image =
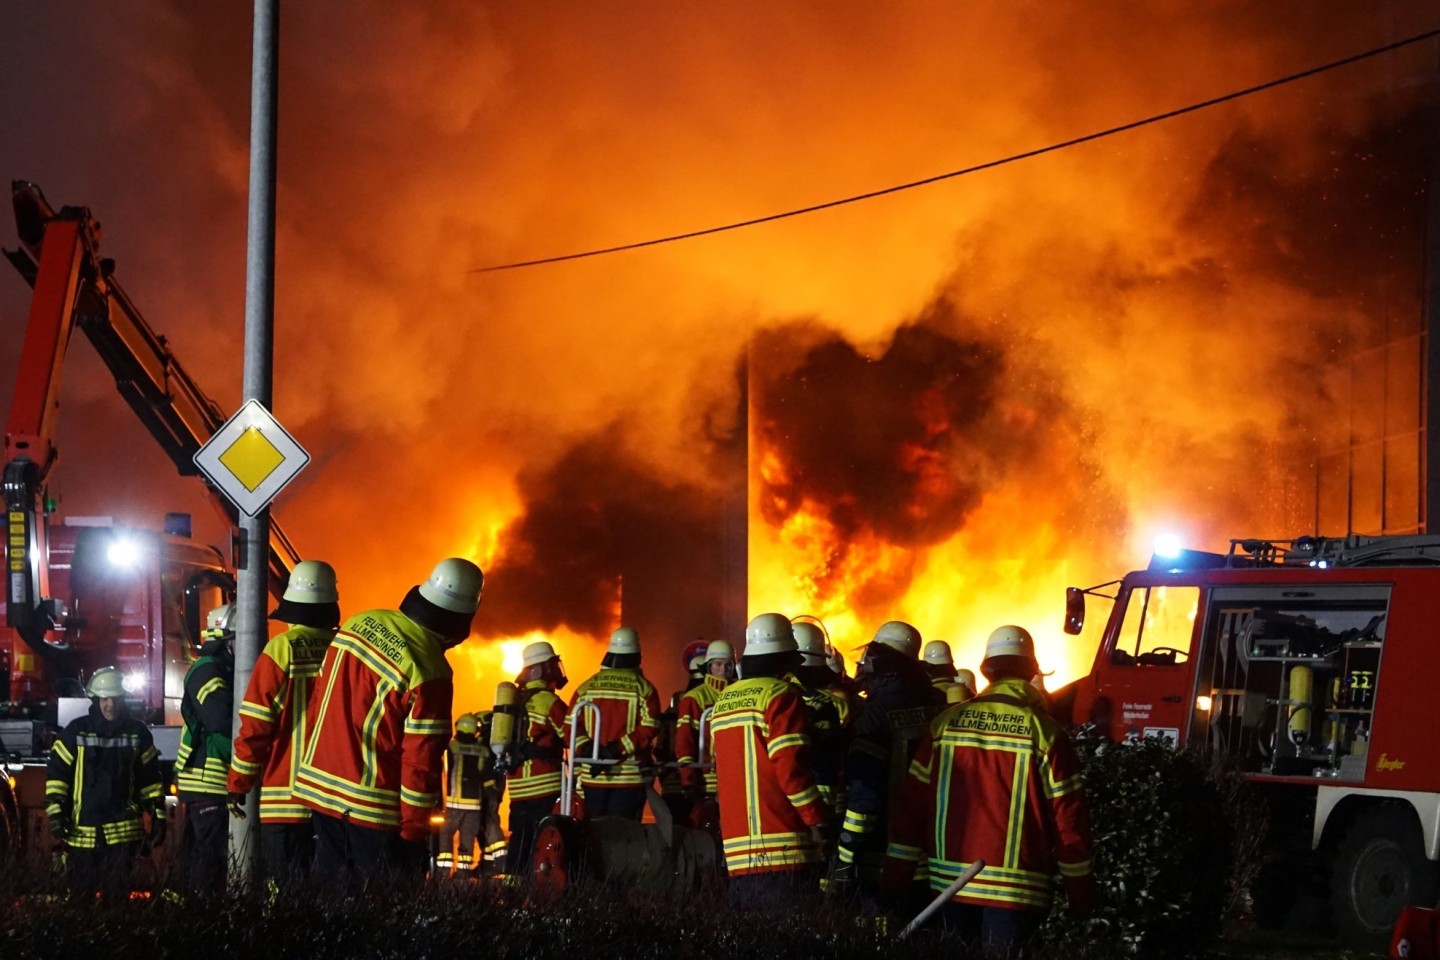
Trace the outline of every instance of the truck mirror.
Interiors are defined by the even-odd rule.
[[[1082,589],[1075,587],[1068,587],[1066,591],[1066,614],[1064,628],[1064,632],[1071,635],[1077,635],[1082,632],[1085,619],[1085,594]]]

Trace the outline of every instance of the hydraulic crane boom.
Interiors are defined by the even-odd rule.
[[[181,475],[198,475],[192,456],[225,421],[221,411],[174,358],[164,338],[154,332],[113,276],[114,261],[98,257],[100,226],[87,207],[66,207],[56,213],[35,184],[14,180],[11,188],[21,248],[3,253],[34,290],[7,429],[3,483],[8,525],[7,620],[33,648],[54,625],[57,610],[48,595],[45,532],[45,481],[57,455],[53,440],[61,368],[71,332],[77,327],[84,332],[110,370],[121,395],[170,458]],[[299,556],[278,525],[272,519],[268,558],[270,590],[278,599]],[[239,522],[235,506],[207,483],[211,498],[233,526]]]

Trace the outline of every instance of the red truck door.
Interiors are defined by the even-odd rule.
[[[1109,736],[1116,739],[1155,737],[1183,746],[1188,734],[1200,622],[1200,587],[1148,582],[1146,577],[1124,583],[1096,663],[1096,705],[1092,715]]]

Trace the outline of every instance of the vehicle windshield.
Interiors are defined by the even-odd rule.
[[[1189,656],[1198,608],[1200,589],[1192,586],[1143,586],[1134,588],[1127,594],[1123,620],[1111,657],[1112,662],[1122,665],[1165,666],[1183,663]]]

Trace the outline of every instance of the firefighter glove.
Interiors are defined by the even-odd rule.
[[[227,804],[230,815],[237,819],[244,820],[248,817],[245,811],[246,794],[232,791],[227,794]]]
[[[56,841],[60,841],[67,837],[71,831],[71,825],[69,815],[61,812],[50,817],[50,831],[51,835]]]
[[[599,751],[599,755],[602,760],[621,760],[625,758],[626,754],[624,746],[618,741],[610,741],[601,745]]]
[[[832,824],[824,823],[809,826],[810,839],[819,849],[823,853],[827,852],[834,843],[835,839],[835,832]]]

